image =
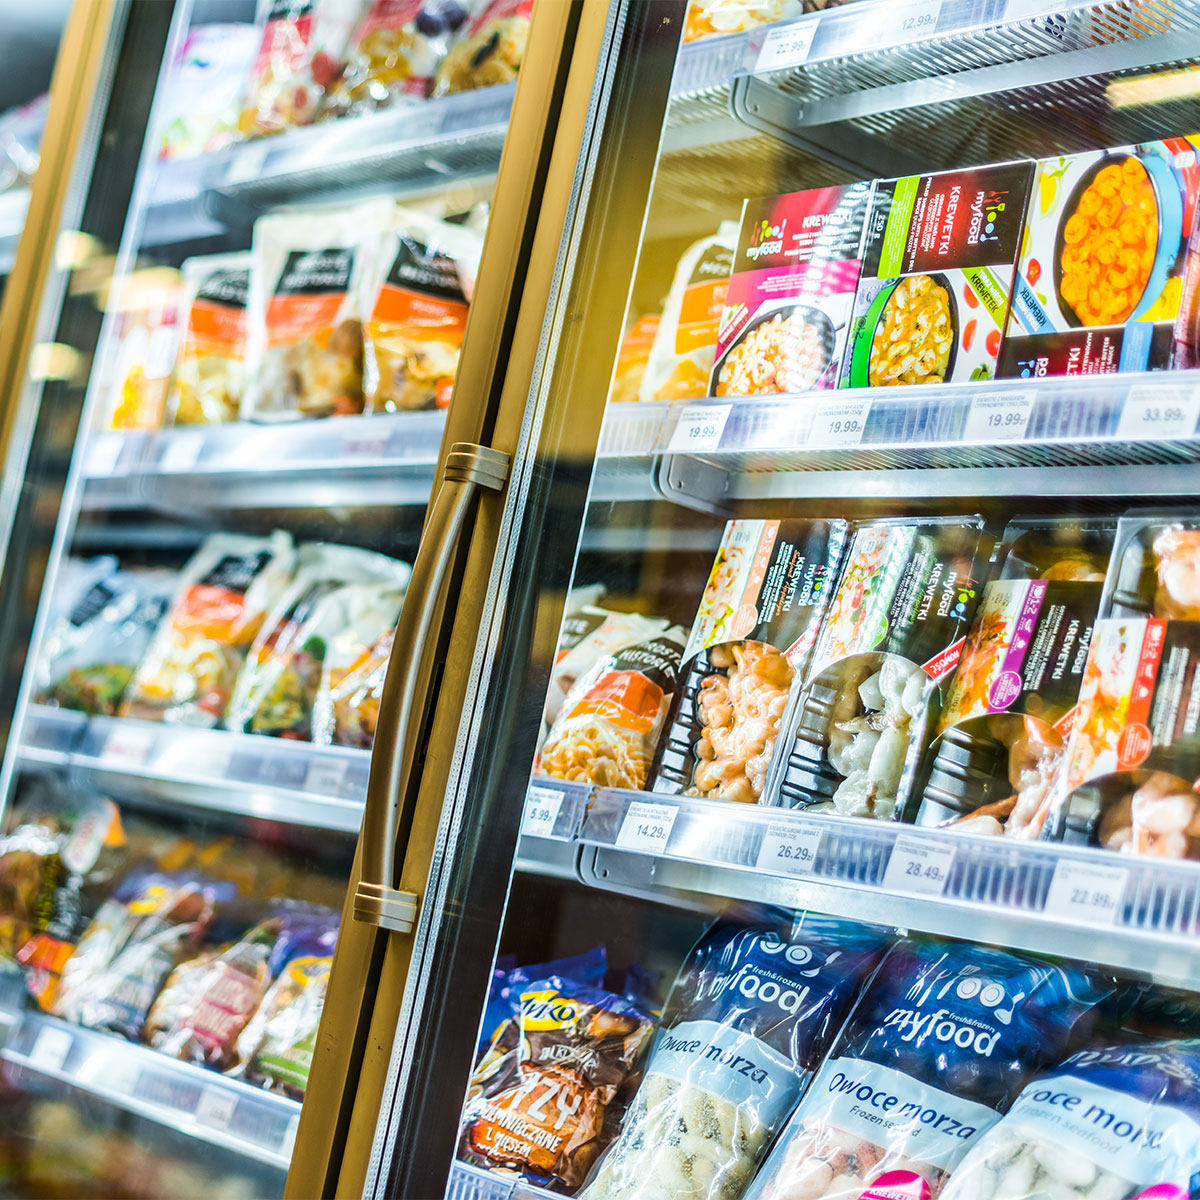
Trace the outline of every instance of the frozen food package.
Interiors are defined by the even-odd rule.
[[[643,314],[635,320],[625,333],[620,346],[609,396],[610,403],[632,402],[640,398],[646,371],[662,318],[661,313],[652,312]]]
[[[380,623],[385,629],[394,625],[411,572],[409,565],[365,549],[311,542],[300,547],[296,557],[296,573],[263,622],[239,672],[226,715],[226,726],[236,731],[260,733],[300,740],[312,740],[314,706],[321,683],[327,647],[352,621],[347,609],[357,598],[359,609],[371,603],[381,612]],[[358,586],[353,596],[342,596],[342,589],[351,583]],[[372,627],[372,637],[383,631]]]
[[[641,1085],[626,1114],[619,1137],[601,1158],[580,1195],[589,1200],[738,1200],[764,1152],[818,1066],[860,988],[874,968],[887,943],[883,930],[807,914],[768,913],[748,918],[724,917],[706,932],[688,956],[673,985]]]
[[[653,790],[748,803],[762,802],[781,722],[793,682],[802,673],[815,642],[819,623],[829,600],[849,525],[844,521],[734,520],[727,524],[683,654],[675,697],[653,769]]]
[[[516,1022],[520,1033],[510,1052],[491,1060],[487,1057],[472,1076],[460,1126],[459,1157],[482,1166],[515,1169],[535,1183],[578,1187],[612,1133],[618,1113],[636,1081],[636,1072],[655,1032],[652,1017],[629,999],[558,976],[530,981],[520,995]]]
[[[364,389],[368,410],[388,412],[447,407],[450,401],[483,241],[472,230],[444,222],[418,211],[397,206],[386,244],[387,273],[369,309],[364,330]]]
[[[985,380],[996,376],[1034,170],[1032,162],[1017,162],[875,181],[864,235],[862,272],[854,304],[841,383],[847,387],[887,386]]]
[[[436,96],[506,83],[514,81],[522,62],[528,37],[533,0],[486,0],[460,31],[460,39],[450,49],[438,66],[430,94]]]
[[[293,570],[294,550],[291,536],[278,530],[268,538],[222,533],[210,535],[181,572],[172,604],[128,686],[119,713],[123,716],[213,727],[222,720],[245,655],[272,607],[288,584]]]
[[[1200,1039],[1103,1044],[1082,1049],[1026,1086],[1007,1115],[973,1147],[942,1194],[942,1200],[1133,1200],[1182,1200],[1194,1194],[1200,1162]]]
[[[675,625],[648,640],[604,656],[579,678],[568,694],[539,752],[535,772],[549,777],[638,790],[646,785],[655,750],[677,686],[679,663],[688,638],[688,630]]]
[[[286,962],[237,1040],[240,1063],[234,1072],[268,1089],[298,1099],[303,1099],[311,1069],[317,1035],[333,959],[327,955],[297,955]]]
[[[785,807],[885,819],[900,819],[936,718],[945,684],[957,666],[993,548],[981,515],[868,521],[856,529],[803,686],[796,690],[785,721],[786,735],[772,792]]]
[[[131,569],[116,571],[92,586],[47,636],[36,667],[40,702],[111,717],[116,714],[132,677],[161,622],[175,590],[175,572],[161,569]]]
[[[951,679],[935,737],[922,768],[917,822],[963,832],[1034,839],[1042,835],[1071,730],[1115,532],[1114,520],[1030,519],[1012,521],[1003,536],[1000,571],[985,585],[960,661]]]
[[[56,674],[53,664],[69,652],[81,639],[80,631],[113,599],[109,580],[118,571],[118,561],[115,556],[105,555],[89,559],[69,557],[64,559],[54,580],[45,605],[44,624],[45,630],[34,667],[35,693],[40,703],[46,701],[51,683]]]
[[[221,951],[218,947],[201,951],[193,957],[186,958],[171,970],[148,1013],[142,1029],[142,1041],[153,1046],[166,1030],[172,1027],[193,1010],[201,990],[205,983],[207,969]]]
[[[1101,374],[1161,369],[1170,366],[1176,319],[1180,315],[1187,245],[1195,222],[1200,194],[1200,171],[1196,159],[1197,134],[1041,160],[1036,165],[1035,186],[1024,228],[1011,310],[999,374],[1006,377]]]
[[[326,94],[320,115],[321,119],[362,113],[423,100],[431,87],[434,71],[469,17],[466,0],[371,0],[352,37],[344,71]]]
[[[159,153],[162,158],[182,158],[220,151],[242,137],[238,127],[242,98],[260,46],[262,32],[250,23],[201,24],[191,28],[170,64],[162,89],[162,120],[158,137]]]
[[[239,129],[244,136],[268,135],[311,123],[327,90],[333,86],[342,74],[346,49],[361,9],[361,0],[259,0],[258,19],[261,31],[257,55],[252,66],[239,117]]]
[[[242,414],[261,421],[362,413],[363,319],[375,295],[381,241],[392,218],[392,202],[378,200],[331,212],[282,212],[260,218],[254,225],[248,309],[248,373],[252,378]]]
[[[684,41],[689,42],[708,36],[744,32],[750,28],[791,18],[800,15],[807,10],[802,0],[690,0],[685,20]]]
[[[1034,1073],[1057,1062],[1086,1039],[1095,1021],[1096,1007],[1114,989],[1111,981],[1076,966],[1057,966],[1015,953],[972,945],[906,938],[889,951],[746,1194],[746,1200],[859,1200],[863,1197],[936,1197],[961,1160],[996,1123]]]
[[[745,201],[719,333],[709,393],[720,397],[794,393],[837,387],[846,349],[846,334],[863,264],[863,230],[871,192],[870,183],[860,182]]]
[[[1200,513],[1148,511],[1129,513],[1118,522],[1117,536],[1066,754],[1066,767],[1052,806],[1050,829],[1055,836],[1118,851],[1172,858],[1200,858],[1200,740],[1194,716],[1200,703],[1200,678],[1195,674],[1200,656],[1200,609],[1195,583],[1200,556]]]
[[[246,322],[251,257],[249,251],[225,254],[193,257],[182,262],[183,289],[181,342],[167,398],[167,423],[175,425],[218,424],[238,419],[245,382]]]
[[[722,222],[716,233],[692,243],[680,258],[657,325],[640,387],[641,400],[664,401],[705,397],[717,347],[718,330],[725,304],[739,231],[735,222]]]
[[[183,294],[181,273],[172,267],[136,273],[138,278],[127,283],[117,298],[114,324],[116,349],[99,385],[107,396],[107,427],[116,430],[146,430],[160,428],[164,422],[168,389],[178,350],[180,335],[179,317]]]

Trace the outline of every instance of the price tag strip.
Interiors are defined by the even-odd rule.
[[[204,445],[204,434],[200,432],[175,431],[166,436],[165,443],[157,461],[158,470],[164,473],[188,473],[195,468]]]
[[[691,453],[717,450],[726,424],[732,411],[732,404],[715,405],[690,405],[681,412],[667,447],[667,453]]]
[[[870,400],[834,400],[819,402],[815,405],[807,443],[808,447],[819,448],[851,447],[861,444],[866,427],[871,405]]]
[[[790,876],[800,876],[812,873],[822,835],[820,829],[788,822],[772,822],[767,825],[756,860],[757,869],[775,874]]]
[[[523,836],[551,837],[562,805],[563,795],[561,791],[551,788],[531,785],[527,791],[521,831]]]
[[[1200,414],[1200,387],[1168,386],[1136,386],[1131,388],[1123,404],[1117,430],[1117,437],[1133,441],[1191,438],[1195,433]]]
[[[232,1122],[237,1105],[238,1097],[233,1093],[219,1087],[207,1086],[202,1090],[195,1112],[196,1121],[211,1128],[228,1129]]]
[[[1025,436],[1034,407],[1035,396],[1033,392],[1011,392],[1005,391],[995,394],[981,394],[972,399],[964,427],[963,438],[964,442],[985,443],[1021,440]]]
[[[66,1030],[48,1026],[39,1031],[27,1056],[30,1063],[37,1067],[50,1071],[62,1071],[74,1041],[71,1033]]]
[[[112,731],[105,742],[101,757],[106,763],[130,766],[143,766],[148,759],[156,739],[155,731],[134,726],[120,726]]]
[[[940,896],[946,887],[955,855],[954,848],[928,842],[916,836],[899,836],[894,846],[884,876],[882,886],[887,890],[923,896]]]
[[[305,776],[305,790],[310,793],[323,796],[341,797],[344,791],[344,786],[349,764],[342,759],[317,759],[308,765]]]
[[[1119,913],[1128,883],[1130,873],[1128,868],[1098,864],[1063,861],[1056,865],[1043,910],[1044,915],[1071,922],[1105,926],[1114,924]]]
[[[630,804],[615,842],[617,848],[652,853],[660,853],[665,851],[678,811],[675,805],[635,801]]]

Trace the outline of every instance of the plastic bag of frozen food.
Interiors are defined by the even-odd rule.
[[[1183,1200],[1194,1195],[1200,1168],[1200,1039],[1156,1042],[1134,1041],[1127,1044],[1104,1044],[1081,1050],[1024,1088],[1007,1115],[984,1136],[959,1165],[941,1200],[1124,1200]]]
[[[650,357],[662,317],[657,311],[640,315],[626,331],[620,345],[608,402],[617,403],[634,401],[639,399]]]
[[[1099,1003],[1112,991],[1112,982],[1074,966],[1054,966],[1025,956],[968,944],[906,938],[890,950],[747,1193],[746,1200],[859,1200],[870,1187],[882,1196],[935,1196],[958,1162],[1008,1108],[1030,1076],[1084,1042]]]
[[[351,600],[339,593],[350,582],[360,585],[355,595],[370,598],[383,613],[382,623],[394,622],[412,569],[405,563],[356,547],[311,543],[299,548],[296,574],[263,623],[239,673],[225,719],[229,729],[311,741],[313,708],[321,681],[327,644],[348,622],[347,603]]]
[[[696,943],[675,981],[640,1089],[628,1110],[620,1136],[600,1160],[581,1193],[588,1200],[733,1200],[740,1197],[763,1153],[819,1063],[858,992],[882,955],[887,940],[882,930],[804,913],[793,925],[790,914],[771,912],[762,920],[721,919]]]
[[[244,361],[246,350],[246,321],[251,255],[248,251],[225,254],[189,258],[181,265],[184,293],[182,304],[183,326],[180,348],[167,398],[167,423],[177,425],[217,424],[238,419],[244,386]]]
[[[290,535],[278,530],[268,538],[222,533],[210,535],[182,571],[172,605],[127,689],[120,712],[125,717],[214,726],[223,718],[242,660],[264,620],[291,577],[295,550]]]
[[[649,639],[600,658],[572,687],[539,752],[535,772],[549,777],[638,790],[646,785],[653,758],[677,685],[679,662],[689,636],[686,629],[675,625]]]
[[[68,558],[63,561],[48,597],[44,619],[45,632],[41,643],[38,660],[34,665],[36,694],[40,703],[46,701],[54,674],[52,664],[80,640],[78,630],[94,617],[112,599],[108,581],[118,568],[117,558],[107,555],[91,559]]]
[[[283,212],[260,218],[254,225],[248,311],[248,373],[253,378],[242,413],[258,420],[355,414],[362,412],[363,320],[378,286],[380,241],[391,220],[392,204],[383,199],[331,212]]]
[[[716,234],[696,241],[681,256],[663,308],[643,377],[639,398],[645,400],[670,401],[703,397],[707,394],[718,340],[718,328],[725,303],[738,237],[738,223],[723,221]]]
[[[361,8],[360,0],[260,0],[258,21],[262,29],[257,58],[252,68],[239,119],[239,130],[246,136],[266,135],[313,122],[324,94],[342,74],[344,53]]]
[[[115,430],[158,429],[164,422],[167,394],[178,349],[180,333],[179,313],[182,300],[182,276],[177,269],[164,267],[137,272],[109,301],[115,310],[116,347],[111,370],[105,372],[101,386],[108,397],[107,427]]]
[[[52,632],[38,661],[39,701],[98,715],[115,716],[131,679],[166,612],[175,588],[176,572],[165,570],[118,570],[92,586]]]
[[[364,389],[369,410],[391,412],[447,406],[450,401],[483,240],[471,230],[441,221],[415,210],[397,207],[386,244],[387,274],[371,305],[364,329]]]
[[[449,51],[438,66],[430,94],[435,96],[515,81],[523,58],[528,37],[533,0],[487,0],[460,32],[461,38]]]
[[[193,1010],[196,1000],[205,981],[207,968],[222,951],[213,947],[201,952],[194,957],[186,958],[171,970],[149,1011],[142,1029],[142,1039],[146,1044],[154,1045],[164,1032]]]
[[[755,804],[762,798],[791,687],[811,655],[820,619],[830,598],[848,528],[845,521],[755,520],[728,522],[695,617],[683,659],[667,732],[661,740],[654,770],[654,790]]]
[[[777,791],[783,806],[881,819],[900,819],[936,718],[942,690],[959,661],[993,545],[981,516],[971,516],[883,520],[866,523],[856,529],[803,686],[797,689],[787,715]]]
[[[162,158],[180,158],[218,151],[242,138],[238,128],[240,109],[248,77],[254,65],[262,36],[259,29],[248,23],[199,25],[191,29],[172,62],[163,84],[161,132],[159,136],[159,153]]]
[[[530,981],[520,995],[518,1015],[519,1037],[513,1051],[473,1075],[460,1126],[459,1157],[484,1166],[516,1169],[536,1183],[578,1187],[603,1146],[612,1122],[655,1029],[653,1019],[631,1000],[557,976]]]
[[[334,117],[373,111],[400,103],[423,100],[429,91],[435,69],[469,16],[465,0],[372,0],[353,36],[344,72],[326,95],[320,117]]]

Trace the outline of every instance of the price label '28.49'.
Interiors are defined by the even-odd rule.
[[[924,841],[920,837],[900,836],[894,846],[883,878],[883,887],[888,890],[928,896],[941,896],[949,879],[954,857],[954,848]]]

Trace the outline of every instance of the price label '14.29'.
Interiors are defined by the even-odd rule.
[[[953,848],[934,843],[928,843],[918,837],[900,836],[894,846],[884,876],[883,885],[885,889],[919,895],[938,896],[942,894],[948,881],[954,857]]]
[[[821,831],[810,826],[800,826],[787,822],[773,822],[767,825],[755,864],[759,870],[790,876],[806,875],[813,871],[821,837]]]
[[[633,802],[629,806],[615,842],[615,847],[652,853],[662,852],[666,848],[678,811],[674,805],[643,802]]]

